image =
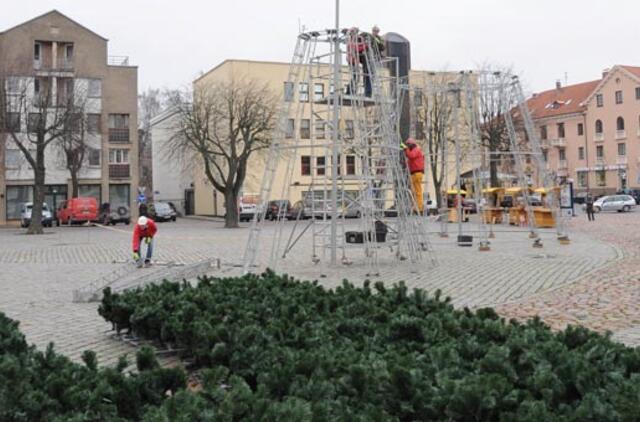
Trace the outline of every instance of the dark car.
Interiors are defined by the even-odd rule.
[[[150,207],[149,212],[149,216],[155,221],[176,221],[176,213],[167,203],[161,202],[154,202],[152,207]]]
[[[267,208],[265,216],[266,220],[272,220],[272,221],[285,218],[290,215],[292,206],[290,200],[274,200],[269,202]]]
[[[98,217],[98,221],[105,225],[114,225],[118,223],[130,224],[130,213],[129,208],[125,205],[120,205],[113,208],[111,207],[110,203],[104,203],[101,205],[100,212]]]

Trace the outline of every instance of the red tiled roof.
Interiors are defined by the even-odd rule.
[[[640,78],[640,67],[628,66],[620,66],[631,73],[637,77]]]
[[[602,80],[595,80],[578,84],[568,86],[542,92],[527,100],[527,105],[534,119],[544,118],[580,112],[587,108],[582,104],[588,97]],[[636,68],[640,73],[640,68]]]

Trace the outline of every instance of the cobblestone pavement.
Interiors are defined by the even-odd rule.
[[[304,237],[279,270],[303,279],[317,279],[328,287],[336,286],[344,278],[359,284],[367,278],[391,283],[403,280],[411,287],[420,287],[432,292],[438,289],[452,297],[455,305],[473,307],[502,304],[499,309],[506,315],[512,315],[522,302],[533,311],[546,292],[552,291],[549,301],[560,292],[591,281],[594,274],[600,274],[605,267],[606,286],[628,278],[626,270],[609,279],[612,269],[629,268],[628,259],[639,259],[640,251],[631,247],[633,237],[624,222],[638,223],[640,213],[600,217],[593,234],[577,221],[570,246],[558,245],[553,233],[543,233],[545,248],[533,249],[526,233],[503,228],[497,231],[489,252],[478,252],[476,248],[462,248],[454,245],[454,227],[450,226],[451,238],[431,237],[439,265],[431,268],[423,266],[413,267],[405,263],[386,265],[383,259],[380,275],[375,277],[365,275],[368,271],[362,263],[362,251],[353,251],[350,255],[353,265],[331,268],[322,263],[315,265],[310,262],[310,238]],[[47,235],[27,237],[21,229],[0,229],[0,311],[19,321],[28,341],[43,349],[51,341],[55,342],[57,350],[77,360],[83,351],[90,348],[97,351],[102,364],[111,364],[120,354],[133,352],[133,348],[111,337],[110,327],[97,313],[97,303],[72,303],[72,292],[129,265],[131,226],[113,227],[64,227],[47,229]],[[175,223],[161,223],[156,241],[154,260],[189,263],[220,257],[223,266],[217,273],[238,274],[248,232],[247,225],[237,230],[223,229],[222,222],[182,219]],[[635,338],[632,324],[620,324],[620,339]],[[270,239],[274,225],[267,225],[262,239]],[[263,258],[268,255],[267,241],[263,241],[259,252]],[[607,231],[608,219],[616,233]],[[611,304],[620,304],[611,295]],[[578,295],[574,301],[579,304],[582,299]],[[629,307],[634,298],[628,297]],[[543,315],[546,309],[537,309]],[[588,306],[583,309],[589,315]]]
[[[593,272],[579,277],[572,283],[498,306],[497,310],[504,316],[523,319],[538,315],[552,327],[560,329],[569,324],[582,325],[601,332],[611,331],[614,338],[627,344],[636,346],[640,345],[640,239],[636,229],[640,223],[640,211],[629,213],[601,213],[596,216],[596,221],[589,223],[584,215],[572,220],[571,227],[574,232],[587,233],[595,239],[617,246],[621,255],[620,259],[610,263]]]

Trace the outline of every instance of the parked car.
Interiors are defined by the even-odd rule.
[[[361,208],[357,202],[350,198],[346,197],[340,209],[341,216],[345,218],[361,218]]]
[[[238,210],[239,214],[239,218],[240,222],[245,221],[251,221],[254,217],[257,211],[257,207],[256,204],[247,204],[241,203]]]
[[[640,190],[638,189],[626,189],[616,192],[616,195],[628,195],[633,197],[636,202],[636,204],[640,204]]]
[[[31,222],[31,217],[32,213],[33,203],[29,202],[22,205],[21,212],[21,227],[25,228],[29,226]],[[43,203],[42,214],[42,218],[41,222],[43,227],[51,227],[53,222],[53,216],[46,203]]]
[[[131,220],[130,211],[128,206],[124,205],[120,205],[112,209],[110,203],[103,203],[101,206],[100,213],[98,219],[98,221],[105,225],[114,225],[118,223],[123,223],[129,225]]]
[[[96,199],[92,197],[79,197],[63,201],[57,211],[57,225],[64,224],[69,224],[86,222],[97,221],[98,219],[98,204]]]
[[[294,203],[289,212],[286,218],[290,220],[299,219],[307,219],[311,218],[312,211],[310,205],[304,201],[301,200]]]
[[[268,203],[267,209],[265,217],[268,220],[275,220],[285,218],[290,214],[292,206],[290,200],[273,200]]]
[[[575,204],[584,204],[586,203],[586,199],[588,195],[588,193],[586,192],[579,192],[574,196],[573,200]]]
[[[157,222],[164,221],[176,221],[176,213],[167,203],[161,202],[154,202],[152,208],[151,206],[149,212],[150,216],[153,220]]]
[[[593,207],[595,212],[606,211],[630,212],[636,205],[635,199],[629,195],[612,195],[610,196],[605,196],[595,201]]]

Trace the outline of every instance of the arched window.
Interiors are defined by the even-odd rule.
[[[603,133],[603,125],[601,120],[596,120],[595,125],[595,131],[598,135],[599,134]]]
[[[618,131],[622,131],[625,130],[625,123],[623,118],[622,117],[618,117],[616,122],[616,126]]]

